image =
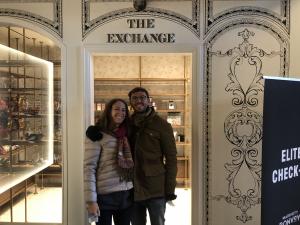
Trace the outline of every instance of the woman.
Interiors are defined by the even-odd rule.
[[[128,126],[129,114],[127,105],[125,101],[121,99],[113,99],[107,104],[103,113],[96,126],[92,126],[87,129],[87,136],[85,145],[84,160],[84,188],[87,207],[89,215],[100,215],[98,219],[97,225],[112,225],[112,216],[116,225],[129,225],[130,223],[132,201],[131,196],[133,185],[131,180],[132,174],[133,162],[130,149],[127,138],[128,132]]]

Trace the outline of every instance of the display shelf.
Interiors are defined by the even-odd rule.
[[[182,177],[178,177],[177,176],[176,181],[183,182],[183,184],[186,180],[186,178]]]
[[[178,109],[174,110],[166,109],[156,109],[156,112],[165,113],[174,113],[187,112],[183,109],[180,109],[182,110]]]
[[[45,175],[43,176],[47,175],[45,176],[50,175],[57,175],[57,176],[61,175],[62,169],[62,165],[60,164],[53,164],[51,165],[41,172],[41,174]]]
[[[36,62],[29,60],[25,60],[19,59],[15,60],[11,59],[9,61],[7,60],[0,60],[0,67],[25,67],[23,66],[30,67],[41,67],[41,65],[37,62]],[[51,61],[53,64],[53,66],[61,66],[61,61],[59,60],[51,60]],[[21,64],[20,61],[20,60],[22,60]]]
[[[186,146],[190,146],[191,144],[192,143],[180,142],[176,142],[176,145],[180,146],[178,145]]]
[[[0,197],[0,207],[2,207],[6,204],[9,203],[11,198],[14,198],[22,194],[26,193],[26,189],[27,189],[32,186],[33,186],[35,182],[33,177],[32,177],[28,179],[27,180],[26,182],[22,182],[13,187],[11,190],[8,190],[1,194]],[[1,173],[0,175],[0,181],[1,179]]]
[[[37,182],[41,188],[44,188],[45,186],[50,187],[50,186],[53,187],[53,186],[58,187],[56,186],[61,186],[62,182],[62,175],[61,177],[62,171],[62,166],[63,165],[53,164],[46,168],[37,175]]]
[[[190,160],[189,157],[185,156],[178,156],[177,159],[178,160],[182,161],[185,160]]]
[[[33,142],[34,141],[22,140],[12,140],[14,139],[8,140],[2,139],[1,142],[2,147],[4,145],[19,145],[26,146],[24,145],[30,146],[34,145],[47,144],[50,142],[53,142],[53,140],[48,140],[50,141],[44,140],[35,141]]]
[[[4,71],[0,71],[0,77],[4,78],[3,77],[18,79],[16,78],[21,79],[26,79],[24,78],[28,79],[28,78],[40,80],[46,80],[46,78],[40,77],[36,77],[28,75],[20,74],[21,73],[8,72]]]
[[[61,176],[62,170],[62,165],[60,164],[53,164],[51,165],[41,172],[41,174],[45,175],[43,176],[52,175]]]
[[[14,113],[12,113],[11,117],[14,118],[14,117],[23,118],[44,118],[50,116],[46,114],[40,114],[36,115],[27,113],[21,113],[18,115]]]
[[[1,96],[0,95],[1,104],[0,111],[1,115],[0,120],[0,128],[1,132],[0,143],[1,150],[0,159],[0,174],[9,172],[9,176],[0,180],[0,194],[4,192],[8,189],[32,176],[53,163],[53,140],[52,136],[53,130],[53,64],[44,60],[31,56],[19,51],[0,45],[0,67],[1,71],[0,76],[1,80],[5,80],[6,87],[1,86],[0,90]]]
[[[18,93],[18,94],[26,92],[39,91],[45,91],[44,89],[40,88],[35,88],[37,89],[33,88],[0,88],[0,91],[3,92],[14,93]]]
[[[186,128],[190,128],[190,126],[188,125],[172,125],[173,129]]]
[[[37,62],[30,60],[25,60],[21,58],[16,60],[11,59],[7,60],[0,60],[0,67],[25,67],[23,66],[28,67],[38,67],[40,68],[41,66],[39,62]]]

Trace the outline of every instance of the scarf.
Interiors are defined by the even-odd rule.
[[[134,113],[132,117],[133,122],[135,126],[139,127],[143,127],[142,126],[146,118],[152,113],[154,109],[151,107],[147,107],[146,111],[144,112],[138,113]]]
[[[131,181],[133,176],[133,169],[134,163],[132,157],[130,146],[128,142],[126,128],[123,126],[116,128],[118,129],[114,131],[114,133],[117,139],[117,147],[118,151],[117,158],[117,162],[119,169],[120,177],[120,181]]]

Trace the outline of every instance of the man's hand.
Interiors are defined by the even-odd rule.
[[[170,201],[175,200],[177,197],[177,195],[173,194],[167,194],[165,198],[167,202]]]
[[[100,212],[98,204],[95,202],[90,202],[92,203],[87,203],[87,205],[86,205],[88,213],[90,214],[99,216],[100,214]]]

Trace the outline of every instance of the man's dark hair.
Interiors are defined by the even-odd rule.
[[[147,98],[149,98],[149,94],[147,90],[145,88],[141,87],[136,87],[132,89],[128,94],[129,98],[131,98],[132,94],[136,93],[137,92],[144,92],[146,94]]]

